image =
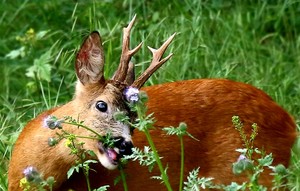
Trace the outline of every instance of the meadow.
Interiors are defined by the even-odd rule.
[[[249,0],[226,1],[218,0],[205,1],[195,0],[165,0],[141,1],[127,0],[123,1],[111,0],[96,1],[88,0],[69,1],[65,0],[16,1],[1,0],[0,13],[0,151],[0,190],[7,190],[7,169],[13,145],[24,125],[31,119],[41,112],[52,107],[62,104],[72,99],[76,77],[74,70],[74,63],[75,55],[84,37],[92,31],[96,30],[100,32],[104,45],[106,63],[105,74],[107,78],[112,76],[119,62],[121,47],[122,28],[126,25],[133,15],[137,13],[137,22],[131,35],[132,46],[144,40],[143,47],[133,60],[136,64],[136,73],[143,71],[151,59],[151,55],[145,46],[157,47],[173,33],[178,33],[168,52],[174,52],[174,57],[149,79],[146,85],[196,78],[225,78],[251,84],[263,90],[285,109],[293,115],[298,126],[300,122],[300,2],[296,0],[276,0],[272,1],[262,0],[253,1]],[[293,151],[291,161],[291,173],[293,177],[289,182],[291,190],[300,190],[300,146],[296,141]]]

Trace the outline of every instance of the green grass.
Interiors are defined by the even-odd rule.
[[[0,188],[6,190],[7,182],[7,166],[10,156],[12,147],[20,131],[28,121],[40,112],[55,105],[64,103],[71,99],[76,78],[74,71],[74,56],[83,39],[90,31],[97,30],[101,33],[104,44],[106,60],[105,76],[110,77],[118,64],[121,48],[121,39],[122,27],[126,25],[133,15],[137,13],[137,22],[132,33],[132,47],[141,41],[145,42],[143,48],[134,58],[137,67],[137,73],[145,68],[151,57],[146,46],[157,47],[174,32],[178,33],[168,52],[174,52],[173,58],[164,66],[148,81],[147,85],[179,80],[197,78],[227,78],[251,84],[262,89],[294,116],[298,124],[300,119],[300,8],[300,2],[295,0],[255,1],[228,1],[217,0],[205,1],[191,0],[123,1],[106,0],[102,1],[69,1],[65,0],[39,1],[15,1],[1,0],[0,13],[0,123],[0,149],[1,155],[0,162]],[[300,188],[300,181],[299,146],[295,145],[294,154],[292,160],[296,168],[292,171],[298,178],[293,183],[295,189]],[[27,70],[35,64],[42,64],[44,71],[41,76],[26,77]],[[10,51],[19,49],[25,47],[24,55],[12,59],[6,56]],[[35,32],[33,37],[21,42],[17,37],[25,37],[27,31],[32,28]],[[48,31],[41,39],[36,36],[43,31]],[[51,49],[50,54],[45,58],[41,56]],[[47,68],[47,64],[51,67],[51,71]]]

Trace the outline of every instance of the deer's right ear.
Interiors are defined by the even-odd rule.
[[[75,66],[76,70],[76,73],[78,78],[83,85],[97,83],[103,80],[104,80],[103,72],[104,66],[104,54],[102,45],[101,38],[98,32],[92,32],[85,40],[77,54]]]

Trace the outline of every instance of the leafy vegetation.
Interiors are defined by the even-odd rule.
[[[299,125],[300,105],[300,59],[299,55],[300,45],[300,4],[297,0],[253,1],[245,0],[230,1],[214,0],[209,1],[187,0],[180,1],[176,0],[132,1],[134,0],[118,1],[114,0],[96,1],[89,0],[81,1],[54,0],[50,1],[13,1],[1,0],[0,13],[0,62],[1,66],[0,75],[0,150],[1,154],[0,177],[0,189],[7,190],[7,169],[12,147],[20,131],[29,120],[45,109],[64,103],[72,98],[76,78],[73,65],[75,53],[85,36],[93,30],[98,30],[103,38],[106,61],[105,76],[110,78],[117,66],[121,49],[121,39],[122,27],[126,25],[133,15],[137,14],[137,23],[132,33],[132,45],[144,41],[147,46],[156,47],[174,32],[179,32],[169,51],[174,53],[173,58],[164,66],[148,81],[147,85],[179,80],[197,78],[227,78],[251,84],[262,89],[294,116]],[[299,143],[296,142],[292,158],[290,173],[294,175],[290,181],[291,189],[297,190],[300,186]],[[145,68],[151,56],[144,45],[142,49],[134,58],[137,73]]]

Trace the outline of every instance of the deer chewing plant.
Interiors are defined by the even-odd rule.
[[[73,115],[58,119],[54,115],[49,115],[44,121],[44,125],[53,130],[56,136],[52,136],[48,138],[48,145],[55,148],[63,139],[65,144],[60,144],[70,149],[70,154],[75,156],[67,159],[76,159],[69,165],[74,164],[67,173],[69,178],[76,171],[82,168],[87,184],[87,190],[92,189],[89,183],[89,175],[90,169],[89,165],[95,162],[91,158],[96,155],[99,157],[104,153],[106,158],[101,157],[100,162],[108,169],[112,169],[116,167],[120,158],[138,160],[143,165],[149,166],[150,171],[156,163],[160,172],[158,176],[152,177],[161,180],[165,185],[168,191],[173,190],[168,175],[168,165],[163,165],[161,158],[152,138],[149,131],[152,128],[155,121],[152,114],[146,115],[147,110],[145,104],[147,97],[138,90],[155,70],[171,57],[172,54],[162,59],[163,54],[175,35],[173,35],[157,50],[149,48],[153,55],[153,59],[148,69],[136,80],[127,78],[133,68],[133,64],[129,62],[133,54],[141,47],[141,42],[135,49],[129,50],[129,33],[134,21],[134,18],[124,30],[124,40],[119,68],[111,80],[105,81],[104,76],[97,73],[103,74],[103,53],[100,36],[97,32],[93,32],[85,41],[77,55],[76,66],[77,75],[79,79],[78,94],[82,98],[86,97],[82,94],[82,88],[91,88],[91,95],[94,96],[91,84],[94,85],[98,82],[107,82],[102,84],[106,89],[108,93],[117,93],[117,100],[124,100],[122,94],[125,87],[124,95],[129,103],[122,102],[120,107],[114,108],[113,112],[107,109],[107,104],[110,100],[95,98],[97,102],[85,105],[92,105],[98,110],[97,115],[105,116],[108,112],[110,120],[113,122],[112,115],[122,131],[117,131],[113,138],[109,131],[100,133],[94,130],[98,128],[103,122],[98,122],[96,127],[90,128],[80,121],[79,114],[72,113],[77,105],[73,104],[74,109],[68,110]],[[181,154],[180,157],[180,167],[179,190],[197,190],[201,188],[231,189],[265,189],[264,186],[259,185],[258,180],[263,168],[270,167],[273,160],[271,154],[267,155],[258,149],[254,148],[253,143],[257,133],[257,126],[253,124],[253,131],[249,138],[243,130],[243,125],[238,122],[238,120],[233,120],[234,125],[238,131],[246,148],[238,150],[241,154],[237,162],[233,164],[233,172],[239,174],[245,171],[250,171],[249,175],[250,179],[249,183],[238,184],[233,182],[230,186],[214,185],[211,178],[198,178],[199,166],[189,174],[187,178],[188,182],[183,182],[184,178],[184,152],[183,137],[187,135],[193,138],[193,135],[187,132],[187,125],[181,122],[178,128],[168,127],[162,129],[169,135],[177,135],[179,138]],[[245,84],[215,79],[217,80],[194,80],[194,85],[189,81],[183,82],[194,86],[196,83],[198,87],[204,87],[203,84],[209,86],[210,82],[213,87],[219,86],[223,93],[227,95],[227,90],[235,90],[227,87],[226,84],[231,84],[239,88],[243,94],[237,102],[237,106],[242,105],[245,100],[253,99],[258,104],[266,102],[267,107],[273,107],[278,110],[277,106],[270,102],[268,97],[258,90]],[[131,135],[129,131],[129,126],[144,132],[145,136],[149,143],[149,147],[144,147],[144,151],[133,148],[132,150]],[[43,189],[45,185],[51,189],[52,185],[46,185],[42,178],[37,178],[37,181],[32,181],[32,178],[28,178],[31,172],[35,177],[40,177],[37,169],[33,166],[29,166],[24,170],[24,174],[27,181],[36,184],[36,187]],[[127,150],[119,157],[118,153],[122,148],[116,146],[121,132],[127,137],[127,141],[123,139],[123,143],[128,145]],[[95,153],[85,148],[89,148],[84,140],[94,140],[89,142],[89,146],[95,142],[102,145],[100,150],[94,143],[92,149],[96,150]],[[74,133],[72,127],[84,130],[82,135]],[[124,190],[128,190],[126,184],[125,175],[121,173],[121,177],[123,181]],[[262,156],[256,163],[252,157],[253,153]],[[137,118],[128,115],[128,107],[136,114]],[[85,66],[93,66],[95,70],[85,72]],[[101,61],[101,68],[98,72],[99,67],[88,64],[100,63],[97,61]],[[57,188],[65,181],[65,177],[60,178]],[[265,140],[260,136],[258,140],[263,145]],[[89,126],[94,126],[96,121],[89,121]],[[66,131],[62,124],[66,124],[70,131]],[[78,119],[76,121],[71,117],[78,115]],[[86,114],[82,119],[87,119],[90,115]],[[221,105],[212,100],[211,104]],[[67,114],[62,112],[59,117],[65,116]],[[53,171],[45,168],[48,174]],[[196,127],[200,125],[194,124],[193,133]],[[196,100],[196,94],[190,100]],[[106,185],[98,189],[107,189]],[[113,104],[120,105],[120,102],[113,102]],[[121,164],[118,168],[122,171],[123,168]],[[265,131],[261,135],[266,135],[269,133]],[[235,107],[229,110],[236,112]],[[289,124],[293,133],[293,125]],[[231,95],[226,99],[231,101]],[[222,122],[226,126],[229,122]],[[45,160],[49,153],[45,153]],[[256,107],[249,108],[255,111]],[[285,116],[289,121],[288,113]],[[229,114],[225,119],[230,119]],[[91,132],[85,135],[85,131]],[[60,152],[57,152],[58,160]],[[134,153],[128,156],[127,154],[132,152]],[[287,162],[286,157],[282,161]],[[234,137],[234,130],[231,130],[232,133]],[[24,157],[26,160],[31,157]],[[85,111],[85,106],[81,111]],[[121,107],[122,112],[118,112]],[[255,114],[251,120],[255,119]],[[259,124],[264,124],[262,120]],[[38,128],[40,123],[36,123]],[[282,125],[278,125],[279,130]],[[291,137],[295,135],[291,132]],[[54,153],[56,149],[51,149]],[[85,114],[86,112],[77,112]],[[24,165],[19,167],[23,169]],[[66,166],[64,170],[70,167]],[[255,95],[259,92],[259,96]],[[86,101],[94,100],[94,98]],[[107,121],[106,117],[103,121]],[[268,138],[272,138],[271,134]],[[26,189],[29,189],[26,184]],[[92,134],[93,136],[86,136]]]

